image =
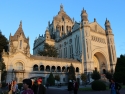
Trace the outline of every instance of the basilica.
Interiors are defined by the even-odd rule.
[[[7,73],[6,82],[10,82],[10,81],[15,79],[19,83],[21,83],[24,78],[29,78],[42,77],[43,79],[44,84],[46,83],[50,73],[52,72],[54,76],[57,74],[60,76],[60,82],[63,83],[67,83],[68,81],[68,75],[69,67],[72,63],[75,69],[75,73],[77,80],[79,83],[83,83],[82,82],[80,77],[81,73],[85,73],[89,76],[95,69],[98,70],[102,75],[105,71],[109,71],[114,72],[117,58],[116,57],[116,52],[115,48],[114,35],[111,28],[110,23],[108,19],[107,18],[104,24],[105,24],[105,28],[102,28],[98,23],[94,17],[94,22],[89,22],[88,15],[86,10],[82,9],[81,14],[81,20],[78,22],[74,20],[74,18],[71,19],[64,10],[63,5],[60,5],[60,9],[58,13],[53,19],[51,23],[49,21],[48,24],[46,31],[45,29],[45,34],[41,36],[39,35],[37,39],[34,40],[33,49],[33,55],[30,54],[30,49],[29,38],[30,37],[26,38],[22,27],[22,21],[21,21],[17,30],[14,35],[10,34],[9,41],[9,51],[7,54],[3,49],[3,53],[2,56],[4,60],[6,67]],[[58,53],[58,56],[56,57],[41,56],[38,54],[39,50],[43,51],[44,47],[44,44],[47,43],[53,46],[57,49]]]

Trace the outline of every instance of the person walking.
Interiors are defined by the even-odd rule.
[[[31,89],[32,83],[31,79],[24,79],[23,82],[23,89],[24,89],[22,93],[20,94],[34,94],[33,90]]]
[[[8,94],[12,94],[12,88],[11,90],[12,81],[8,83]]]
[[[32,79],[32,85],[31,89],[33,90],[34,94],[36,94],[36,84],[34,79]]]
[[[73,80],[74,84],[73,82],[74,90],[74,94],[77,94],[79,86],[76,80]]]
[[[73,86],[72,80],[69,80],[68,87],[69,94],[72,94]]]
[[[111,90],[111,94],[120,94],[119,90],[121,89],[121,85],[114,81],[116,80],[112,79],[114,78],[110,79],[110,83],[109,87]]]
[[[42,84],[42,78],[38,78],[37,81],[38,87],[37,85],[36,93],[34,94],[45,94],[46,90],[46,89]]]

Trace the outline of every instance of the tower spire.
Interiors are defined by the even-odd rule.
[[[81,21],[88,21],[88,16],[86,12],[86,10],[84,10],[84,7],[81,13]]]
[[[106,17],[105,26],[106,31],[107,30],[111,30],[110,22],[109,19],[108,21]]]
[[[22,21],[21,19],[19,26],[20,27],[22,28]]]
[[[65,10],[63,8],[62,2],[60,6],[60,11],[61,11]]]

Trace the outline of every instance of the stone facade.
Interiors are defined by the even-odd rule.
[[[61,6],[57,16],[54,17],[52,23],[48,22],[48,27],[46,31],[45,30],[45,35],[40,36],[34,41],[33,54],[32,56],[30,53],[29,38],[26,38],[22,28],[22,23],[21,21],[19,27],[16,32],[13,36],[10,34],[9,43],[9,52],[7,53],[3,51],[3,52],[2,56],[6,65],[7,75],[6,81],[8,82],[14,79],[16,79],[18,83],[22,82],[22,79],[26,78],[43,77],[45,83],[51,71],[54,75],[59,74],[61,78],[60,82],[62,83],[66,83],[68,82],[67,77],[67,73],[71,64],[72,63],[75,68],[76,74],[76,78],[81,82],[80,78],[80,74],[83,73],[91,74],[94,69],[97,69],[102,75],[106,70],[111,71],[113,72],[115,67],[116,61],[116,55],[114,39],[114,35],[113,35],[109,20],[106,19],[105,24],[105,29],[102,28],[96,21],[94,18],[94,22],[89,23],[87,11],[83,9],[81,13],[81,21],[77,22],[72,19],[68,16],[64,10],[62,4]],[[39,56],[38,54],[38,50],[43,50],[44,44],[45,43],[47,43],[54,46],[58,49],[58,53],[59,53],[58,57],[51,57]]]
[[[74,21],[74,18],[72,19],[68,16],[64,10],[63,5],[60,6],[60,10],[58,13],[55,17],[53,17],[52,23],[48,22],[48,26],[44,36],[43,35],[38,37],[34,42],[33,54],[36,55],[38,55],[38,51],[41,50],[43,50],[44,44],[45,43],[47,43],[51,45],[54,45],[58,50],[59,55],[57,56],[60,58],[68,58],[77,60],[82,63],[81,64],[82,68],[82,72],[91,73],[95,68],[101,73],[102,73],[106,70],[113,72],[114,72],[116,62],[117,58],[116,57],[116,53],[114,39],[114,35],[111,28],[109,20],[106,19],[105,24],[105,29],[102,28],[97,22],[95,18],[93,22],[89,22],[88,17],[87,11],[83,9],[81,12],[81,21],[79,22]]]

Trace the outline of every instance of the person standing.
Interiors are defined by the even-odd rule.
[[[0,94],[4,94],[2,89],[1,88],[2,88],[2,84],[0,83]]]
[[[15,80],[12,82],[11,89],[12,87],[12,94],[16,94],[16,93],[18,90],[18,86]]]
[[[32,79],[32,85],[31,89],[33,90],[34,94],[36,94],[36,86],[35,81],[36,80]]]
[[[74,84],[73,82],[74,90],[74,94],[77,94],[79,86],[77,82],[75,81],[77,80],[73,80]]]
[[[110,79],[110,83],[109,87],[111,90],[111,94],[120,94],[119,91],[121,89],[121,85],[116,82],[115,81],[114,79]]]
[[[48,81],[46,84],[47,90],[49,86],[49,85]]]
[[[33,90],[31,89],[32,83],[31,79],[24,79],[23,82],[23,89],[24,89],[22,93],[20,94],[34,94]]]
[[[12,90],[13,82],[12,80],[9,84],[8,82],[8,90],[9,88],[8,93],[8,94],[12,94]]]
[[[72,80],[69,80],[68,87],[69,94],[72,94],[73,86]]]
[[[38,78],[37,81],[38,87],[37,85],[36,93],[34,94],[45,94],[46,90],[44,86],[42,84],[42,78]]]

